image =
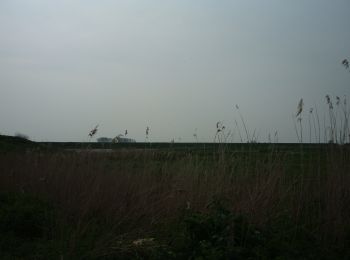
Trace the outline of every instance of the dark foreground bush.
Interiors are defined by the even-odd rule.
[[[264,227],[259,227],[249,222],[245,216],[233,213],[223,206],[223,201],[215,199],[208,207],[208,212],[204,213],[196,212],[189,209],[185,210],[182,216],[174,226],[166,228],[167,232],[161,232],[157,234],[152,238],[145,238],[127,242],[128,241],[121,242],[115,252],[109,255],[113,259],[233,259],[328,259],[348,259],[350,255],[348,250],[344,248],[338,252],[335,248],[327,247],[323,247],[320,242],[320,238],[314,237],[309,230],[302,226],[298,226],[293,223],[289,216],[281,216],[276,222]],[[162,233],[163,237],[156,236]]]
[[[0,257],[3,258],[35,258],[35,259],[48,257],[48,252],[51,252],[52,234],[55,228],[54,223],[55,218],[53,208],[45,201],[36,197],[21,193],[0,193]]]
[[[281,216],[279,220],[264,227],[259,227],[249,222],[245,216],[231,212],[224,205],[223,200],[214,200],[208,207],[209,212],[205,213],[194,212],[190,210],[186,211],[179,225],[180,229],[173,245],[173,255],[177,259],[321,259],[330,259],[337,256],[329,254],[330,252],[320,246],[317,239],[311,236],[307,231],[291,222],[289,216]]]

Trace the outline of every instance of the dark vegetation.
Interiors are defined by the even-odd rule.
[[[98,144],[38,143],[2,136],[0,140],[0,258],[5,259],[321,259],[350,259],[350,147],[346,145],[262,144],[115,144],[106,152],[97,152]]]
[[[37,147],[40,145],[38,144],[20,136],[12,136],[0,135],[0,151],[20,150]]]

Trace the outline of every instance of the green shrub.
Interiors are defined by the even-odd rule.
[[[264,238],[262,232],[250,225],[246,219],[239,215],[235,215],[224,206],[224,200],[215,199],[209,204],[207,213],[194,212],[190,210],[186,212],[183,218],[183,239],[181,244],[177,246],[176,250],[178,253],[179,258],[196,259],[244,259],[259,256],[254,250],[264,242]]]

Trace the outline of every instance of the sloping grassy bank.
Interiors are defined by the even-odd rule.
[[[0,135],[0,151],[4,152],[5,151],[12,151],[16,150],[19,151],[21,150],[22,151],[25,149],[31,149],[35,148],[39,146],[39,144],[31,141],[27,139],[20,137],[14,136]]]

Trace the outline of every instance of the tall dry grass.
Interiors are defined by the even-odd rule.
[[[145,237],[161,236],[163,228],[177,222],[184,209],[190,209],[196,212],[206,212],[210,203],[214,197],[224,199],[230,211],[246,216],[249,221],[259,227],[278,226],[278,222],[282,219],[288,218],[296,230],[301,227],[307,231],[308,235],[316,238],[325,246],[345,247],[350,233],[350,147],[331,145],[303,152],[304,158],[295,155],[295,151],[280,151],[272,145],[272,149],[263,153],[253,149],[236,151],[221,150],[203,154],[192,152],[180,152],[149,150],[119,150],[109,153],[97,153],[89,151],[73,152],[49,152],[5,153],[0,155],[0,188],[2,192],[9,191],[35,195],[52,202],[59,211],[52,237],[63,243],[60,247],[65,257],[72,257],[81,247],[81,241],[93,234],[89,246],[84,248],[86,256],[97,256],[113,254],[123,242]],[[295,239],[296,234],[288,233],[283,239],[287,241]],[[166,237],[163,233],[166,244]]]

